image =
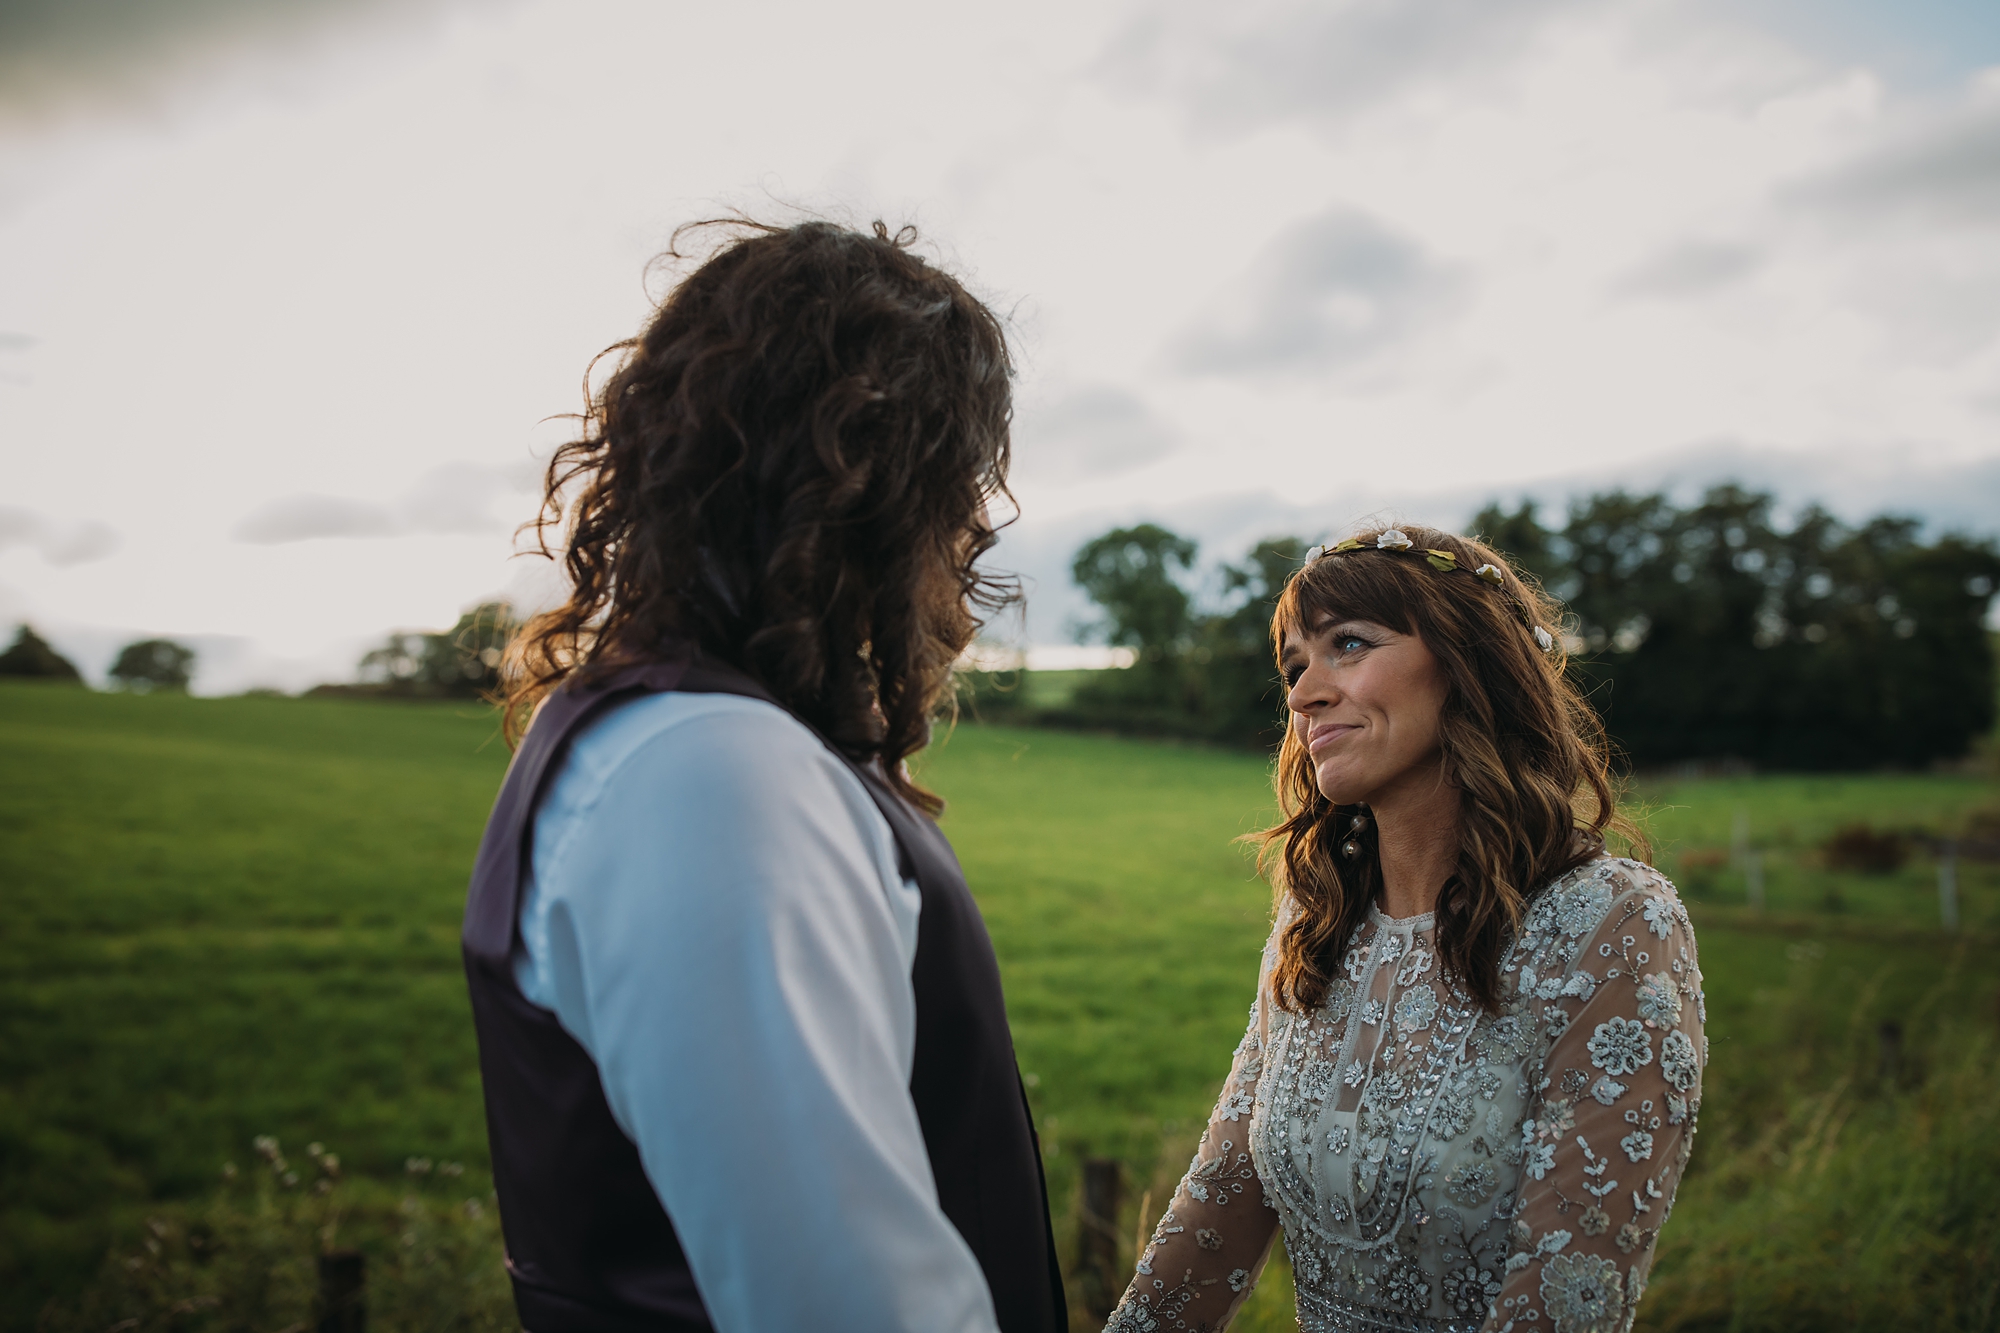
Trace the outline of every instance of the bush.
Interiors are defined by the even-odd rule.
[[[1875,830],[1864,824],[1847,824],[1838,829],[1821,845],[1822,858],[1828,869],[1886,876],[1900,869],[1908,861],[1909,843],[1905,835],[1889,830]]]
[[[258,1139],[259,1165],[245,1174],[226,1166],[223,1188],[205,1202],[159,1209],[128,1242],[108,1255],[95,1280],[75,1300],[51,1302],[39,1321],[39,1333],[231,1333],[235,1330],[311,1328],[317,1324],[318,1262],[322,1253],[353,1249],[364,1255],[366,1325],[375,1333],[473,1333],[518,1329],[491,1190],[457,1164],[411,1158],[402,1181],[343,1179],[338,1158],[314,1144],[308,1148],[309,1163],[296,1170],[273,1138]]]
[[[1719,886],[1720,877],[1728,862],[1728,853],[1722,848],[1702,847],[1683,850],[1678,854],[1675,865],[1676,877],[1680,887],[1693,897],[1702,897],[1714,892]]]

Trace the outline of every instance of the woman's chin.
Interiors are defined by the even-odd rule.
[[[1366,803],[1367,793],[1362,784],[1356,781],[1353,774],[1340,771],[1333,764],[1316,774],[1319,791],[1328,801],[1336,805],[1350,805]]]

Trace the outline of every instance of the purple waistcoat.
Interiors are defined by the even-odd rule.
[[[511,970],[520,888],[532,849],[533,812],[575,733],[606,709],[641,694],[671,690],[735,694],[777,702],[745,675],[720,667],[665,663],[628,669],[591,688],[558,690],[546,700],[511,764],[483,837],[470,888],[462,944],[478,1040],[495,1183],[518,1312],[529,1333],[708,1333],[712,1325],[672,1224],[643,1171],[637,1148],[612,1119],[595,1063],[550,1013],[521,997]],[[933,822],[895,794],[876,772],[829,746],[859,777],[894,832],[903,871],[922,893],[915,961],[916,1038],[911,1091],[943,1209],[985,1271],[1003,1333],[1060,1333],[1068,1327],[1036,1135],[1019,1078],[992,945],[951,848]]]

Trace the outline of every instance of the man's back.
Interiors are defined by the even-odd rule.
[[[524,1316],[539,1333],[626,1327],[626,1315],[650,1315],[672,1327],[988,1330],[1049,1329],[1061,1327],[1033,1134],[1019,1096],[990,947],[943,842],[908,854],[863,774],[775,704],[731,693],[626,693],[595,708],[559,695],[537,721],[503,791],[469,907],[468,943],[502,1210]],[[499,968],[490,921],[512,895],[519,927]],[[508,889],[508,840],[531,846],[526,875]],[[652,1216],[642,1204],[645,1183],[658,1193]]]

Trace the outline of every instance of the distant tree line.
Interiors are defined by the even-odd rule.
[[[1579,673],[1611,734],[1635,760],[1652,763],[1729,756],[1776,768],[1811,769],[1914,765],[1962,755],[1995,724],[1995,660],[1985,616],[2000,581],[2000,555],[1992,543],[1954,534],[1925,542],[1916,519],[1882,516],[1851,528],[1819,508],[1807,508],[1788,528],[1774,520],[1772,496],[1722,485],[1686,509],[1657,494],[1608,493],[1573,502],[1561,527],[1544,525],[1530,503],[1509,512],[1490,505],[1473,524],[1570,606]]]
[[[359,660],[359,685],[318,687],[314,694],[479,698],[493,691],[499,683],[499,669],[506,646],[520,624],[509,603],[492,601],[467,610],[450,629],[439,633],[416,632],[393,633]]]
[[[492,601],[465,612],[451,629],[438,633],[408,632],[392,634],[359,660],[357,684],[319,686],[311,694],[404,697],[482,697],[497,687],[502,654],[520,623],[507,603]],[[137,693],[187,691],[197,658],[195,651],[171,639],[151,638],[124,645],[107,673],[112,687]],[[10,646],[0,653],[0,678],[33,678],[82,684],[81,673],[30,626],[21,623]]]
[[[1995,659],[1985,615],[2000,582],[2000,553],[1991,541],[1951,534],[1926,542],[1915,519],[1880,516],[1854,528],[1813,507],[1788,526],[1774,518],[1774,497],[1725,484],[1684,508],[1663,494],[1602,493],[1574,501],[1560,524],[1544,523],[1534,504],[1483,509],[1470,526],[1569,605],[1572,668],[1620,749],[1636,764],[1730,757],[1773,768],[1816,769],[1912,765],[1963,755],[1996,724]],[[1204,609],[1190,590],[1197,544],[1155,524],[1107,532],[1078,550],[1072,576],[1101,612],[1094,634],[1137,655],[1132,668],[1094,673],[1061,708],[1035,708],[1006,674],[974,676],[970,703],[979,716],[1266,745],[1280,736],[1283,696],[1270,655],[1268,624],[1275,597],[1303,557],[1304,541],[1285,536],[1260,542],[1242,564],[1222,567],[1217,604]]]
[[[190,684],[196,652],[172,640],[154,638],[129,643],[121,649],[108,674],[112,687],[141,693],[156,690],[185,692]],[[0,677],[27,678],[82,684],[80,671],[28,625],[19,625],[13,642],[0,656]]]

